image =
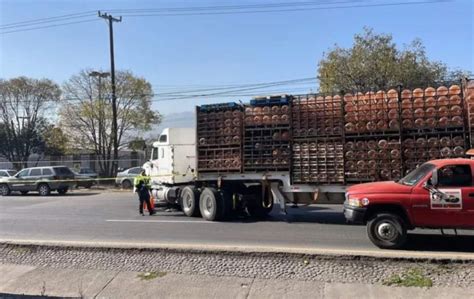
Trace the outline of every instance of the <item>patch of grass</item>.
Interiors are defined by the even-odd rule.
[[[426,277],[420,269],[411,269],[401,274],[395,274],[390,277],[383,282],[383,285],[390,286],[416,287],[432,287],[433,283],[429,277]]]
[[[141,273],[137,275],[141,280],[146,280],[144,281],[152,280],[158,278],[164,277],[167,273],[165,272],[144,272],[146,273]]]

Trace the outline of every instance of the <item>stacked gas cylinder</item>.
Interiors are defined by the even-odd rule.
[[[308,95],[302,96],[294,97],[292,102],[293,156],[293,162],[292,173],[293,181],[297,183],[317,183],[321,184],[340,183],[344,183],[344,160],[342,132],[343,134],[342,99],[339,95],[333,96],[326,96]]]
[[[431,159],[462,157],[470,146],[469,140],[474,140],[472,133],[474,128],[474,82],[468,82],[462,85],[451,85],[412,89],[398,89],[327,95],[277,96],[258,98],[243,106],[233,103],[201,106],[197,108],[198,170],[212,172],[266,172],[275,171],[290,172],[293,183],[340,184],[399,179],[407,172]]]
[[[227,104],[205,105],[197,107],[197,130],[198,170],[202,172],[240,172],[242,164],[241,159],[242,133],[242,107],[234,103],[225,103]]]
[[[417,88],[413,90],[403,90],[401,93],[401,114],[403,134],[403,141],[402,141],[405,171],[408,172],[425,162],[432,159],[463,157],[467,148],[465,126],[464,122],[465,118],[463,106],[464,107],[462,91],[459,85],[453,85],[449,86],[440,86],[437,88],[429,87],[425,89]]]
[[[392,89],[387,92],[383,91],[362,93],[358,92],[354,93],[345,93],[344,98],[345,120],[345,162],[346,180],[349,182],[360,182],[380,180],[392,180],[401,178],[402,168],[401,145],[399,137],[400,135],[400,119],[399,94],[396,89]]]
[[[290,141],[291,137],[290,132],[290,107],[289,98],[285,96],[254,99],[245,107],[244,114],[244,146],[243,150],[245,163],[244,164],[244,171],[254,172],[277,171],[289,171],[290,163]]]

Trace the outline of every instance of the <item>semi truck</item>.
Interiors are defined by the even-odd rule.
[[[397,181],[429,160],[464,157],[466,150],[472,147],[472,130],[474,126],[474,85],[465,79],[462,83],[414,89],[393,88],[387,91],[374,91],[333,94],[283,95],[254,98],[247,104],[227,103],[196,106],[196,126],[192,128],[168,128],[163,130],[153,146],[150,159],[143,167],[152,178],[152,193],[157,200],[180,206],[186,216],[201,216],[208,221],[221,221],[236,213],[246,213],[256,218],[264,217],[277,205],[284,214],[288,203],[313,203],[323,200],[343,202],[347,198],[346,189],[350,185],[380,181]]]

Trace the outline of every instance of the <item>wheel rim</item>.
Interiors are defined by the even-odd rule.
[[[203,202],[204,212],[205,216],[209,216],[213,214],[214,210],[214,203],[212,197],[208,195],[206,195],[205,197],[204,195]]]
[[[376,230],[377,236],[382,240],[389,241],[393,241],[398,235],[398,231],[394,223],[388,221],[384,221],[377,225]]]
[[[4,185],[2,186],[1,187],[1,194],[3,195],[7,195],[8,193],[8,187]]]
[[[47,195],[48,191],[48,187],[44,185],[42,185],[41,187],[40,185],[40,189],[39,191],[41,195]]]
[[[185,209],[187,211],[191,210],[193,205],[193,200],[191,195],[187,193],[183,196],[183,209]]]

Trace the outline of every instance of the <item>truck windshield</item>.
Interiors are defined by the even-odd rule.
[[[398,181],[398,183],[410,186],[414,186],[415,185],[423,178],[435,169],[435,165],[429,163],[425,163],[408,174],[403,178]]]

